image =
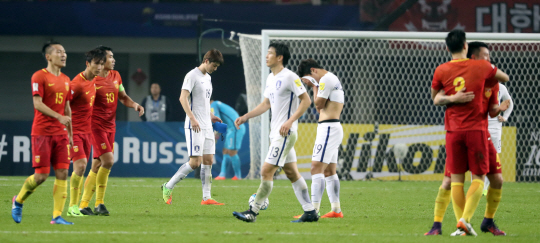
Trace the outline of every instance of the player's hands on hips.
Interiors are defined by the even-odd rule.
[[[288,120],[281,126],[280,131],[280,135],[284,137],[288,135],[289,131],[292,126],[293,122],[289,120]]]
[[[235,120],[235,126],[237,130],[241,129],[238,127],[247,121],[247,118],[244,116],[246,115],[239,117]]]
[[[223,123],[223,122],[219,117],[215,116],[212,114],[211,117],[211,121],[212,123],[219,122]]]
[[[70,123],[71,123],[71,118],[67,116],[60,116],[57,120],[62,124],[66,126]]]
[[[499,107],[500,111],[504,111],[508,109],[510,102],[510,100],[506,100],[502,102]]]
[[[501,122],[506,122],[506,119],[502,116],[499,115],[498,117],[498,121]]]
[[[136,107],[135,105],[134,109],[139,112],[139,116],[140,118],[143,114],[144,116],[144,107],[140,106],[142,105],[136,104]]]
[[[301,78],[301,81],[306,85],[309,87],[312,87],[313,89],[314,84],[309,80],[305,78]]]
[[[190,117],[191,127],[193,131],[198,133],[198,132],[202,131],[201,130],[200,126],[198,122],[195,118],[191,119]]]
[[[456,103],[466,103],[472,101],[474,98],[475,97],[474,92],[465,92],[466,88],[465,86],[464,88],[459,91],[455,94],[453,96],[453,102]]]

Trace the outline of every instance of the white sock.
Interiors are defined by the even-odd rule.
[[[339,213],[341,212],[340,205],[339,197],[340,191],[340,182],[338,177],[336,173],[333,175],[325,178],[326,182],[326,187],[328,196],[331,203],[331,207],[333,212]]]
[[[485,177],[484,190],[488,190],[490,183],[490,182],[487,176]]]
[[[251,209],[254,213],[258,213],[265,200],[268,198],[272,190],[273,186],[273,181],[269,181],[261,180],[261,183],[259,188],[256,194],[255,201],[255,203]]]
[[[166,187],[169,189],[173,189],[176,184],[180,181],[184,179],[187,175],[193,171],[193,170],[189,164],[190,163],[184,163],[178,170],[172,178],[167,182]]]
[[[210,165],[201,165],[201,169],[200,174],[202,185],[203,196],[203,200],[206,200],[211,198],[211,190],[212,178],[212,174],[211,170],[212,166]]]
[[[311,193],[311,197],[313,205],[317,211],[319,213],[322,196],[323,192],[324,194],[325,187],[325,183],[324,174],[320,173],[321,174],[316,174],[312,176]]]
[[[307,185],[303,177],[300,177],[296,182],[292,183],[293,188],[296,196],[301,205],[304,211],[311,211],[315,210],[315,209],[310,199]]]

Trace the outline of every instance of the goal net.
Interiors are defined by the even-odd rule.
[[[269,43],[273,41],[283,42],[289,45],[292,57],[286,67],[295,72],[301,60],[313,57],[327,70],[337,75],[342,83],[345,94],[345,104],[341,119],[344,131],[344,137],[339,155],[338,174],[342,180],[378,179],[383,180],[442,180],[445,160],[444,107],[434,106],[430,94],[431,81],[435,67],[451,59],[444,42],[447,33],[376,32],[263,30],[262,35],[240,35],[240,43],[245,75],[249,109],[256,107],[263,99],[262,93],[269,70],[265,64],[265,57]],[[514,102],[514,109],[507,122],[503,122],[501,162],[505,181],[540,181],[540,34],[467,33],[467,41],[484,41],[490,46],[492,63],[510,75],[511,81],[505,84]],[[313,104],[299,121],[298,139],[295,147],[297,154],[299,171],[306,178],[310,178],[311,155],[315,139],[318,116]],[[249,178],[259,178],[260,170],[268,148],[269,121],[268,112],[263,116],[249,120],[251,165]],[[407,155],[402,159],[395,158],[392,147],[399,142],[408,145]],[[311,98],[313,92],[308,88]]]

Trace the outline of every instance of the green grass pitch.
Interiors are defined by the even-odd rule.
[[[297,201],[289,181],[275,181],[271,196],[269,209],[261,212],[255,223],[245,223],[231,216],[233,211],[245,211],[248,207],[248,199],[258,188],[259,180],[225,181],[214,181],[212,188],[213,198],[227,205],[223,206],[200,206],[202,193],[200,180],[187,179],[179,183],[173,193],[173,205],[166,205],[161,198],[160,185],[168,179],[162,178],[110,178],[105,201],[112,216],[74,218],[65,216],[69,195],[63,217],[76,224],[71,226],[49,224],[52,213],[52,187],[54,178],[50,178],[25,202],[22,223],[14,224],[10,214],[12,196],[18,193],[25,177],[0,177],[0,193],[2,213],[0,219],[0,242],[202,242],[337,242],[499,242],[540,242],[540,185],[530,183],[508,183],[504,185],[503,198],[496,216],[496,221],[500,228],[507,232],[508,236],[496,238],[490,234],[480,233],[480,225],[485,208],[485,198],[482,199],[472,221],[479,237],[450,237],[456,226],[451,204],[448,209],[443,224],[443,236],[423,236],[432,225],[434,201],[440,182],[341,182],[341,203],[344,219],[322,219],[317,223],[294,224],[292,216],[303,213],[301,207]],[[326,192],[322,202],[321,213],[328,213],[330,204]]]

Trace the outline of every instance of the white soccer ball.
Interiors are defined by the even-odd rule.
[[[254,193],[254,194],[250,196],[249,200],[249,204],[250,206],[254,206],[255,202],[256,193]],[[260,209],[261,210],[265,210],[267,209],[269,205],[269,202],[268,197],[264,202]]]
[[[408,151],[408,147],[407,145],[402,143],[397,143],[399,144],[394,145],[393,151],[396,158],[401,159],[405,158],[406,155]]]

